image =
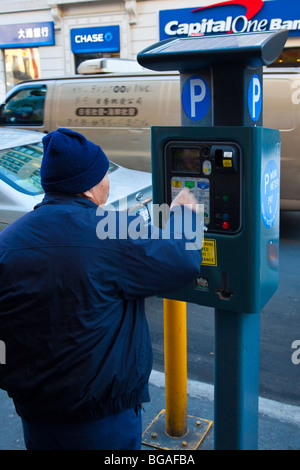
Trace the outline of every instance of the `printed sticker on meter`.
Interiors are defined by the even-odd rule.
[[[278,214],[280,205],[280,174],[278,166],[274,160],[270,160],[266,167],[262,176],[261,187],[261,211],[263,222],[266,228],[271,229],[274,224]]]
[[[204,239],[203,244],[202,250],[202,254],[203,258],[202,265],[209,266],[217,266],[217,249],[216,240],[214,239]]]
[[[210,221],[210,183],[209,179],[205,178],[189,177],[177,176],[172,178],[171,183],[171,196],[173,201],[174,199],[184,187],[188,188],[194,195],[197,201],[197,203],[203,205],[204,211],[204,222],[207,227]]]

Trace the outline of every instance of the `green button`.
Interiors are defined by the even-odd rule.
[[[229,201],[229,196],[225,195],[223,195],[222,200],[225,204],[226,203]]]
[[[191,189],[195,187],[195,182],[193,181],[186,181],[185,184],[186,187],[190,189]]]

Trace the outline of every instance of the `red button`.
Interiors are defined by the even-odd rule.
[[[222,224],[222,228],[225,230],[228,230],[229,228],[229,223],[226,221],[225,220]]]

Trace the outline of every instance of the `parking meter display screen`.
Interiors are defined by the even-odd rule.
[[[200,156],[200,148],[172,148],[172,171],[176,172],[181,171],[189,173],[189,172],[194,173],[198,173],[200,170],[200,163],[201,165]]]

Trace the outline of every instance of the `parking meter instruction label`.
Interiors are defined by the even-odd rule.
[[[252,120],[256,122],[260,117],[262,109],[262,85],[259,76],[256,74],[251,78],[248,90],[248,106],[250,115],[252,119]]]
[[[209,266],[217,266],[217,251],[216,240],[214,239],[203,239],[202,256],[203,258],[202,265]]]
[[[188,118],[194,121],[199,121],[203,119],[207,114],[211,106],[211,93],[208,85],[206,81],[201,77],[197,75],[194,75],[187,80],[183,88],[182,95],[182,102],[183,108]]]
[[[210,181],[206,178],[201,178],[176,176],[172,178],[171,183],[171,195],[173,200],[182,189],[186,187],[193,193],[196,199],[199,204],[203,204],[204,208],[204,221],[205,225],[208,225],[210,221]]]
[[[280,175],[279,170],[275,161],[271,160],[267,165],[263,174],[261,184],[261,211],[262,217],[264,224],[267,228],[272,228],[275,222],[277,214],[279,210],[280,192]]]

